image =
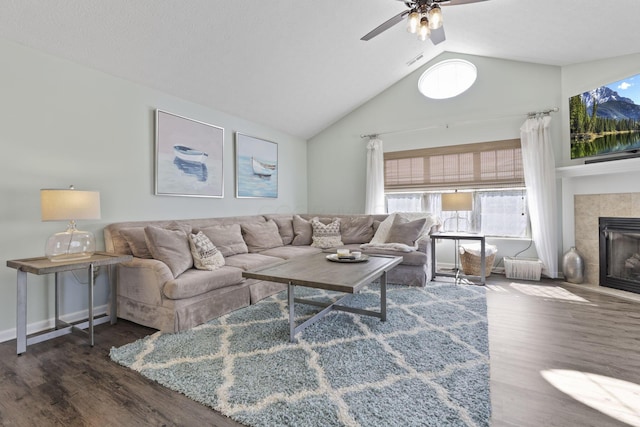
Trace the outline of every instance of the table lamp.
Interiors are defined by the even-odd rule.
[[[463,192],[459,193],[456,189],[456,192],[452,193],[446,193],[442,194],[442,211],[456,211],[456,232],[460,231],[459,230],[459,211],[471,211],[473,201],[471,192]]]
[[[41,213],[42,221],[69,221],[67,231],[56,233],[49,237],[45,246],[45,254],[52,262],[56,262],[85,259],[91,257],[95,251],[95,239],[92,232],[77,230],[75,220],[92,220],[101,218],[100,209],[100,193],[96,191],[80,191],[71,186],[68,190],[60,189],[41,189]]]

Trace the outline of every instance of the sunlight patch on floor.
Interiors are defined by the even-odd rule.
[[[635,427],[640,427],[640,385],[622,380],[590,373],[570,370],[561,370],[554,369],[541,371],[542,377],[559,390],[580,402],[593,408],[611,417]]]
[[[551,286],[527,284],[512,282],[509,286],[527,295],[554,299],[568,301],[583,302],[588,303],[589,301],[584,298],[574,294],[571,292],[559,286]]]

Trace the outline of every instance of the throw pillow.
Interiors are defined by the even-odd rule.
[[[406,212],[398,213],[400,212],[391,214],[379,224],[373,238],[370,243],[373,244],[382,244],[387,242],[387,237],[396,216],[401,216],[408,221],[424,218],[427,220],[422,234],[418,240],[421,241],[429,238],[429,233],[436,230],[440,227],[441,223],[439,218],[429,213],[423,212]]]
[[[381,244],[387,242],[387,236],[390,230],[392,225],[395,218],[398,214],[396,213],[392,213],[379,224],[376,231],[374,236],[370,242],[372,244]]]
[[[138,258],[152,259],[153,257],[147,245],[145,237],[145,232],[144,227],[136,227],[132,228],[121,229],[120,233],[127,243],[133,255]]]
[[[229,225],[218,225],[206,227],[199,230],[203,232],[221,252],[226,257],[238,254],[248,253],[248,248],[242,236],[241,227],[239,224],[231,224]]]
[[[426,222],[426,218],[417,219],[413,221],[409,221],[400,215],[396,215],[388,234],[385,243],[399,243],[414,247],[416,242],[420,237]]]
[[[335,218],[330,224],[323,224],[318,218],[314,218],[311,220],[311,224],[313,231],[311,247],[312,246],[324,249],[340,246],[344,246],[341,240],[340,227],[340,218]]]
[[[189,238],[191,252],[194,262],[195,269],[206,270],[215,270],[225,265],[225,260],[221,252],[217,249],[206,235],[200,231],[196,234],[190,233]]]
[[[344,245],[355,244],[368,243],[372,238],[374,234],[373,229],[373,217],[369,216],[354,216],[341,219],[341,239]]]
[[[154,259],[164,262],[169,268],[176,278],[185,271],[189,269],[193,266],[193,260],[187,235],[183,230],[168,230],[163,228],[152,226],[146,226],[144,230],[147,245]]]
[[[287,245],[292,244],[295,234],[294,235],[293,222],[292,217],[285,217],[281,218],[273,218],[278,227],[279,233],[281,237],[283,245]]]
[[[294,237],[292,241],[292,245],[311,245],[312,241],[312,228],[310,222],[302,218],[298,215],[294,215],[292,223],[294,232]]]
[[[269,249],[283,246],[283,241],[280,235],[277,225],[274,220],[269,220],[263,223],[250,223],[242,224],[241,227],[245,243],[247,244],[250,253],[263,251]]]

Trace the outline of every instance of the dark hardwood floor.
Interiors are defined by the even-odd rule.
[[[561,282],[512,282],[494,274],[489,281],[487,294],[491,361],[491,391],[493,411],[492,425],[503,427],[550,426],[640,426],[640,303],[587,290],[578,286],[561,287]],[[110,349],[150,334],[153,330],[121,320],[115,326],[103,325],[96,327],[95,347],[90,348],[82,336],[73,334],[28,347],[23,356],[15,355],[15,340],[0,344],[0,424],[4,426],[204,426],[237,426],[240,425],[191,400],[144,378],[135,372],[111,362],[108,355]],[[591,406],[581,402],[579,395],[585,395],[597,404]],[[628,423],[618,421],[628,416]]]

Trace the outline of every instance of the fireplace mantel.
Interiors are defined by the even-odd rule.
[[[640,157],[636,158],[633,158],[593,163],[559,167],[556,168],[556,176],[559,178],[570,178],[574,177],[587,176],[611,174],[616,174],[630,172],[637,172],[640,168]]]

